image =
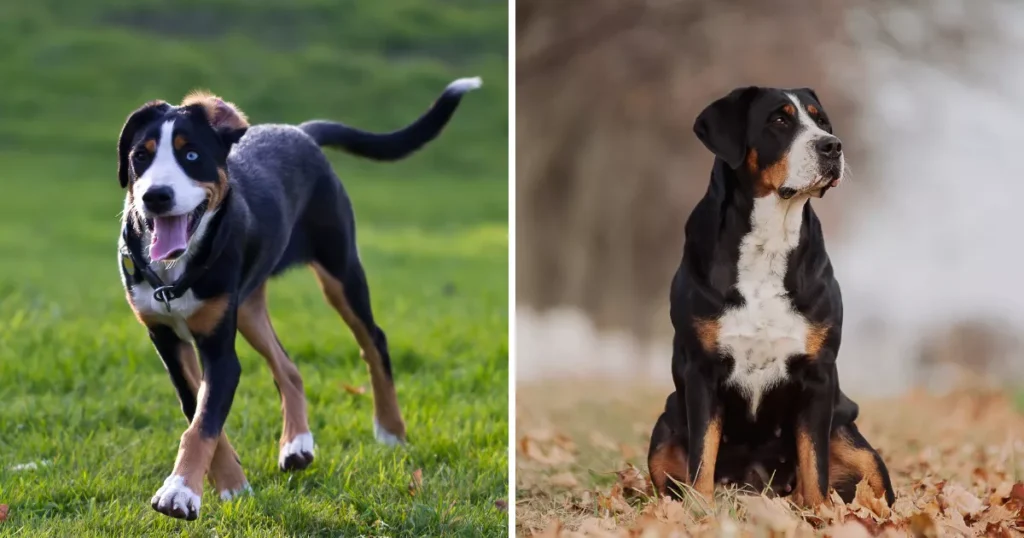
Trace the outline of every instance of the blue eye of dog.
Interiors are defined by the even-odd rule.
[[[194,161],[198,160],[199,156],[198,152],[192,151],[188,151],[185,156],[188,161]]]

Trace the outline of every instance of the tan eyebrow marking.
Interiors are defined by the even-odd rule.
[[[155,153],[156,151],[157,143],[155,139],[148,139],[144,144],[144,148],[151,153]]]
[[[795,116],[796,112],[795,107],[790,104],[786,104],[788,105],[784,105],[783,110],[785,113],[791,116]]]
[[[812,114],[818,114],[819,112],[818,108],[812,104],[808,104],[806,108],[809,113]]]
[[[173,141],[174,149],[179,150],[188,142],[187,138],[182,135],[176,135]]]

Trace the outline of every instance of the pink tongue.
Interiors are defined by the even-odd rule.
[[[153,261],[160,261],[179,251],[185,250],[187,246],[188,215],[168,217],[155,217],[153,221],[153,237],[150,249],[150,256]]]

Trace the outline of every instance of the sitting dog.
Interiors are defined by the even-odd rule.
[[[841,184],[846,166],[840,143],[813,89],[739,88],[708,106],[696,119],[694,133],[715,156],[709,188],[688,219],[683,257],[670,289],[670,314],[674,329],[672,372],[675,388],[653,430],[648,458],[652,481],[659,495],[679,496],[672,488],[674,481],[690,485],[712,503],[715,483],[768,487],[812,507],[826,501],[831,486],[849,503],[859,482],[865,479],[875,494],[891,504],[895,501],[890,479],[882,459],[856,428],[858,408],[839,388],[836,361],[841,339],[842,298],[825,248],[820,223],[808,201]]]
[[[453,81],[429,110],[410,126],[390,134],[373,134],[333,122],[313,121],[298,125],[250,125],[242,110],[208,92],[194,92],[178,107],[159,101],[149,102],[128,116],[118,143],[118,174],[121,187],[127,189],[119,248],[122,280],[129,304],[147,331],[171,378],[189,425],[183,434],[173,470],[151,500],[152,507],[165,515],[192,520],[198,517],[204,476],[208,475],[221,498],[227,499],[249,487],[237,456],[223,430],[239,380],[240,366],[235,349],[236,330],[266,359],[278,388],[284,416],[278,464],[282,471],[305,469],[314,458],[314,443],[308,424],[302,378],[277,338],[267,313],[266,288],[268,279],[294,266],[311,266],[328,301],[353,332],[369,369],[374,399],[374,431],[378,440],[387,444],[404,443],[406,431],[396,398],[386,335],[373,317],[367,283],[356,245],[354,215],[350,199],[320,148],[327,145],[375,160],[401,160],[436,137],[451,118],[464,93],[481,86],[478,77]]]

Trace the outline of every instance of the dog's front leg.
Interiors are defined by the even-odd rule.
[[[181,437],[179,451],[171,474],[153,497],[151,503],[154,509],[166,515],[191,520],[199,517],[203,480],[209,469],[238,385],[241,369],[235,350],[236,314],[235,302],[226,300],[219,302],[212,302],[203,310],[216,309],[216,312],[200,311],[202,325],[190,319],[189,327],[195,339],[203,367],[203,375],[199,388],[193,420]]]
[[[805,506],[814,507],[822,503],[828,498],[829,478],[829,443],[837,386],[837,373],[833,353],[824,350],[819,356],[811,359],[804,367],[804,385],[796,425],[797,469],[797,489]]]
[[[717,385],[712,374],[702,370],[697,364],[689,363],[684,372],[686,414],[689,443],[688,462],[688,470],[694,489],[705,497],[708,503],[714,505],[714,477],[717,457],[722,433],[721,412],[717,391]]]

